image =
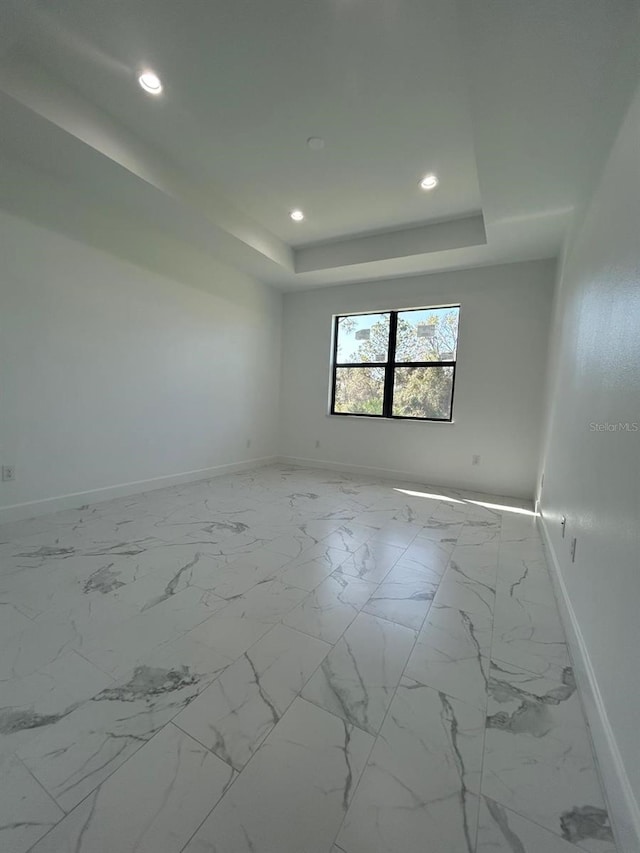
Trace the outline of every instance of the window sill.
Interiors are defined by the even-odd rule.
[[[455,419],[450,421],[407,418],[390,418],[374,416],[342,414],[333,414],[327,411],[326,417],[331,418],[342,419],[352,421],[370,421],[401,424],[414,424],[444,426],[450,426],[455,425]]]

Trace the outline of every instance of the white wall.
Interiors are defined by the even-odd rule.
[[[3,507],[274,455],[276,441],[280,360],[281,295],[226,266],[211,264],[209,293],[157,275],[22,220],[0,213],[0,463],[16,465],[16,481],[0,484],[0,518],[28,514],[28,510],[1,513]],[[43,512],[59,504],[30,507]]]
[[[333,287],[285,295],[284,306],[281,440],[280,453],[286,457],[407,473],[431,483],[472,488],[498,494],[532,498],[535,488],[542,421],[544,375],[555,270],[554,261],[540,261]],[[453,424],[333,417],[327,415],[332,314],[448,304],[460,302],[461,306]],[[481,455],[481,465],[471,467],[472,454]]]
[[[541,507],[576,635],[576,661],[590,684],[585,684],[594,733],[614,801],[612,810],[620,812],[619,829],[625,836],[625,850],[640,850],[640,571],[640,89],[626,118],[589,207],[566,252],[559,283],[550,362],[548,419],[542,465],[544,473]],[[590,424],[621,423],[639,424],[638,431],[594,431]],[[570,561],[569,548],[572,537],[577,537],[576,562]],[[561,539],[560,519],[567,516],[567,535]]]

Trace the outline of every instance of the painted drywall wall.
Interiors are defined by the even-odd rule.
[[[283,457],[407,473],[431,483],[467,487],[496,494],[533,498],[541,434],[544,375],[555,272],[555,261],[537,261],[314,290],[284,295],[281,451]],[[333,417],[327,415],[330,374],[330,348],[333,314],[449,304],[461,305],[453,424]],[[480,465],[472,466],[473,454],[481,455]]]
[[[208,292],[157,275],[22,220],[0,212],[0,463],[15,465],[16,482],[0,483],[0,508],[255,459],[272,456],[275,450],[280,370],[281,294],[230,268],[210,263]]]
[[[633,839],[623,848],[636,851],[640,842],[640,741],[637,734],[640,721],[640,617],[640,392],[640,89],[624,122],[588,208],[568,246],[560,271],[550,354],[548,418],[542,464],[544,483],[540,499],[544,522],[570,606],[581,635],[580,662],[595,683],[590,686],[604,720],[594,720],[614,742],[604,746],[600,758],[609,764],[621,761],[622,780],[611,781],[622,797],[625,789],[634,797],[621,831]],[[570,542],[577,537],[575,564],[570,559]],[[562,539],[560,522],[563,515],[567,517],[566,536]],[[625,804],[613,802],[614,811]]]

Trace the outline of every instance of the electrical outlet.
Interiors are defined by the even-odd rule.
[[[320,441],[318,440],[316,440],[315,445],[316,449],[320,448]]]
[[[561,521],[562,537],[563,538],[565,538],[566,526],[566,516],[563,516]]]
[[[577,539],[574,537],[571,542],[571,547],[570,551],[571,555],[571,560],[573,564],[575,561],[576,551]]]
[[[475,454],[473,455],[472,456],[472,465],[476,466],[480,464],[480,455],[476,454]]]
[[[6,465],[2,467],[2,481],[15,481],[15,467],[12,465]]]

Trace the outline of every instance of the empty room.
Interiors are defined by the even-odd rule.
[[[640,0],[4,0],[0,15],[0,853],[640,853]]]

